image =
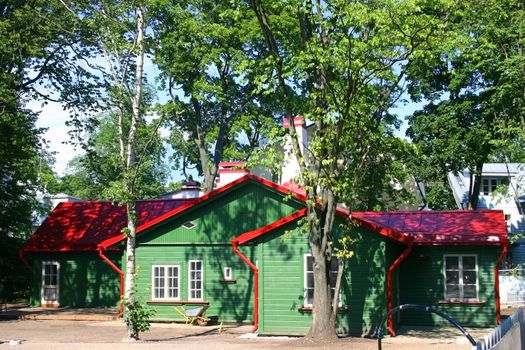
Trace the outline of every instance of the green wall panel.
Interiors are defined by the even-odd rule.
[[[180,314],[175,310],[175,306],[183,304],[188,300],[188,260],[202,260],[204,268],[204,301],[209,302],[210,306],[206,314],[210,316],[216,316],[219,321],[234,322],[239,323],[253,319],[253,275],[250,269],[233,253],[231,245],[192,245],[153,246],[140,246],[136,251],[136,259],[138,272],[136,281],[137,295],[140,300],[146,302],[149,308],[154,309],[156,313],[153,319],[158,320],[182,320]],[[180,301],[160,302],[152,301],[152,265],[180,265]],[[237,281],[234,283],[223,283],[223,267],[231,267],[233,271],[233,278]],[[251,247],[242,247],[249,259],[255,260],[255,249]]]
[[[497,261],[499,248],[490,246],[464,247],[446,246],[442,247],[415,247],[413,253],[400,265],[400,303],[416,303],[431,306],[441,310],[448,314],[466,326],[488,327],[496,325],[494,278],[493,270]],[[480,305],[462,304],[444,304],[438,302],[444,300],[444,287],[443,258],[444,254],[473,254],[477,255],[479,285],[479,300],[484,303]],[[444,325],[449,323],[440,317],[423,311],[407,310],[400,313],[401,324],[414,325]]]
[[[119,292],[119,275],[95,253],[45,253],[40,254],[34,254],[30,257],[34,271],[30,302],[32,306],[41,306],[41,300],[42,268],[42,261],[54,261],[58,262],[60,267],[59,274],[59,303],[61,307],[113,307],[118,306],[120,301]],[[120,265],[121,253],[108,253],[105,254],[109,258],[118,266]]]
[[[311,313],[307,311],[302,312],[297,309],[303,305],[304,297],[304,254],[309,253],[306,234],[300,233],[296,223],[292,223],[261,239],[257,255],[261,256],[260,271],[260,330],[261,334],[286,334],[305,335],[311,324]],[[396,250],[395,243],[373,232],[360,228],[355,228],[351,235],[356,241],[352,248],[356,255],[346,263],[342,295],[342,305],[349,310],[338,315],[338,334],[371,335],[386,311],[385,281],[386,277],[386,248]],[[340,233],[336,232],[336,239]]]
[[[248,180],[246,183],[204,202],[161,225],[154,227],[152,231],[146,232],[138,238],[139,244],[205,243],[211,244],[224,243],[229,244],[231,239],[245,232],[259,228],[291,214],[304,206],[293,199],[286,200],[282,194],[254,182]],[[197,226],[189,230],[181,225],[186,222],[191,222]]]

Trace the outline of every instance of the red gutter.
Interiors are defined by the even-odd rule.
[[[19,256],[21,260],[23,263],[31,273],[33,272],[33,268],[32,267],[26,259],[24,255],[24,252],[21,248],[19,251]]]
[[[123,313],[123,306],[122,299],[123,301],[124,280],[124,274],[122,270],[117,267],[114,263],[103,254],[103,249],[100,245],[98,249],[99,256],[115,271],[119,274],[120,280],[120,304],[118,317],[121,317]]]
[[[404,260],[411,252],[413,247],[413,241],[411,241],[403,252],[393,263],[389,268],[387,272],[387,311],[389,312],[393,309],[392,294],[392,273]],[[392,316],[389,316],[387,324],[387,329],[389,333],[393,336],[397,335],[396,334],[394,329],[393,318]]]
[[[496,265],[494,269],[495,282],[495,286],[496,308],[496,320],[498,324],[501,324],[500,302],[499,285],[499,269],[508,250],[508,243],[506,240],[503,244],[503,248],[501,252]]]
[[[256,265],[252,263],[249,259],[238,250],[238,242],[235,238],[231,241],[232,243],[233,251],[253,270],[254,274],[254,326],[251,333],[253,333],[257,330],[259,326],[258,319],[258,306],[259,302],[258,279],[258,269]]]

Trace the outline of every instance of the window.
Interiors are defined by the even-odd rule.
[[[445,299],[453,301],[469,301],[478,300],[478,288],[477,265],[477,257],[474,255],[444,255],[445,265],[444,264],[445,275]]]
[[[223,276],[224,280],[229,280],[233,279],[232,272],[232,268],[230,267],[224,267]]]
[[[152,276],[153,280],[152,287],[152,300],[180,300],[180,267],[177,265],[157,265],[152,267]]]
[[[183,223],[182,226],[183,227],[187,229],[191,229],[197,226],[197,225],[190,221]]]
[[[304,306],[310,306],[313,304],[314,290],[314,282],[313,261],[313,257],[309,254],[304,255]],[[332,291],[332,297],[335,290],[335,286],[336,282],[338,267],[338,260],[336,257],[332,257],[330,269],[330,284]],[[341,306],[341,298],[339,304]]]
[[[509,232],[510,234],[512,230],[512,226],[511,215],[509,214],[505,214],[504,217],[506,224],[508,234]]]
[[[483,177],[482,180],[481,189],[480,193],[483,195],[489,195],[494,191],[495,191],[498,186],[503,185],[508,185],[508,178],[506,177]]]
[[[58,303],[59,276],[59,263],[52,261],[44,261],[42,264],[42,303],[46,304],[53,303]]]
[[[201,260],[189,260],[189,300],[203,300],[203,265]]]

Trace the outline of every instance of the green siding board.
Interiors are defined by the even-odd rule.
[[[248,182],[212,199],[183,212],[146,232],[138,237],[136,250],[137,278],[137,296],[144,301],[151,301],[152,265],[180,265],[181,273],[181,301],[188,301],[188,260],[204,260],[204,300],[211,303],[206,315],[216,316],[222,321],[246,322],[253,319],[253,274],[250,268],[233,252],[230,240],[243,233],[265,226],[302,208],[303,204],[292,199],[286,200],[282,194],[254,182]],[[174,304],[162,304],[149,302],[148,306],[156,311],[155,320],[182,320],[174,308]],[[237,283],[221,283],[223,268],[228,266],[233,268],[233,276]],[[239,248],[252,262],[258,260],[255,246],[246,245]],[[189,221],[197,225],[191,229],[183,228],[182,224]]]
[[[443,311],[466,326],[488,327],[496,324],[494,277],[493,270],[497,261],[499,248],[490,246],[463,247],[459,246],[445,246],[441,247],[415,247],[413,252],[400,266],[400,303],[416,303],[431,306]],[[485,303],[483,305],[461,304],[440,304],[444,297],[443,255],[448,254],[477,254],[479,286],[479,300]],[[447,321],[435,315],[420,311],[407,310],[400,313],[401,324],[414,325],[447,325]],[[414,276],[417,276],[417,283],[414,283]]]
[[[120,301],[119,290],[119,275],[95,253],[41,253],[32,255],[32,265],[34,270],[32,284],[30,302],[32,306],[41,306],[42,261],[56,261],[60,264],[59,277],[59,303],[61,307],[114,307],[118,306]],[[118,267],[121,253],[115,253],[107,252],[106,256],[110,258]]]
[[[286,200],[283,195],[265,187],[249,181],[241,186],[209,200],[186,211],[149,231],[143,233],[137,238],[140,244],[152,243],[165,244],[175,243],[210,244],[225,243],[229,244],[231,239],[245,232],[265,226],[302,208],[304,205],[292,199]],[[183,228],[182,224],[189,221],[195,223],[195,227],[191,229]]]
[[[291,223],[259,239],[259,253],[263,263],[259,265],[260,273],[260,334],[282,334],[305,335],[311,324],[311,312],[298,310],[304,303],[304,254],[309,253],[307,235],[300,232],[297,223]],[[343,334],[369,335],[373,333],[377,324],[386,312],[386,299],[385,288],[386,268],[385,264],[387,247],[395,252],[394,242],[374,232],[361,228],[355,228],[350,236],[358,240],[352,248],[357,254],[346,263],[342,295],[342,304],[349,308],[348,312],[338,314],[338,333]],[[336,223],[335,241],[340,236],[338,219]]]
[[[204,289],[203,298],[211,305],[206,314],[218,317],[220,321],[234,322],[242,322],[253,319],[253,275],[251,271],[233,252],[231,246],[222,245],[206,246],[173,246],[141,246],[136,250],[137,272],[137,295],[140,300],[147,302],[150,308],[154,309],[156,313],[153,319],[158,320],[182,320],[181,316],[174,308],[175,304],[162,304],[151,302],[152,296],[152,265],[180,265],[180,301],[188,301],[188,260],[203,260]],[[231,267],[233,271],[233,277],[237,283],[224,283],[220,281],[223,277],[223,267]],[[249,257],[254,255],[253,249],[246,249]]]

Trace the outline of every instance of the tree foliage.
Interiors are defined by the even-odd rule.
[[[156,53],[155,60],[159,66],[162,78],[171,98],[162,110],[170,120],[173,131],[172,139],[176,157],[184,168],[193,164],[204,177],[204,191],[208,192],[212,190],[218,173],[218,164],[224,157],[228,160],[243,160],[248,158],[252,150],[275,123],[267,98],[256,91],[254,81],[242,68],[248,58],[253,55],[252,46],[246,46],[245,35],[247,28],[247,19],[231,7],[231,2],[219,0],[210,2],[194,1],[170,2],[158,1],[156,11],[156,31],[160,46]]]
[[[120,158],[119,151],[117,114],[111,113],[100,115],[90,121],[96,124],[89,127],[89,135],[84,137],[85,144],[83,148],[85,153],[74,158],[68,165],[67,173],[60,179],[59,184],[55,185],[54,191],[71,194],[84,200],[101,200],[111,198],[113,186],[119,186],[123,179],[125,169]],[[162,157],[165,155],[163,141],[158,132],[155,123],[145,124],[140,125],[137,134],[137,149],[139,154],[144,154],[144,159],[140,165],[137,182],[137,198],[150,198],[158,196],[165,192],[164,184],[167,176]]]
[[[386,1],[364,2],[335,1],[329,2],[313,1],[267,2],[253,0],[245,4],[251,7],[259,24],[260,39],[266,46],[265,53],[256,66],[249,66],[258,73],[255,80],[264,91],[277,94],[289,123],[294,152],[301,166],[301,184],[306,187],[308,202],[307,221],[310,247],[314,261],[314,278],[315,290],[313,306],[315,310],[309,336],[316,339],[335,336],[338,290],[331,299],[328,275],[332,251],[332,230],[337,202],[345,202],[352,211],[370,203],[366,190],[374,188],[375,194],[387,192],[404,180],[391,177],[403,174],[403,167],[397,162],[404,145],[393,141],[391,134],[398,120],[389,112],[402,95],[404,81],[412,58],[423,54],[439,39],[438,35],[444,28],[450,4],[446,2],[412,1]],[[306,151],[302,155],[291,117],[299,114],[315,122],[315,134]],[[380,177],[368,176],[375,173]],[[340,264],[339,279],[342,273]]]
[[[451,16],[449,33],[427,55],[418,57],[410,71],[411,82],[409,87],[412,97],[419,100],[426,98],[429,102],[422,111],[417,112],[409,118],[410,127],[408,133],[424,156],[415,171],[426,181],[446,181],[447,171],[457,172],[467,168],[474,175],[469,198],[470,208],[476,208],[477,204],[483,163],[494,161],[518,161],[522,158],[520,149],[523,142],[523,126],[525,87],[523,77],[525,62],[523,54],[523,35],[525,28],[523,2],[514,0],[502,1],[464,1]]]

